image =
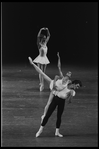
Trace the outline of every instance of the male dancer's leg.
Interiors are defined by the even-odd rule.
[[[64,109],[65,104],[65,100],[64,99],[60,99],[60,100],[57,107],[57,115],[56,128],[60,128],[61,123],[61,119]]]
[[[57,109],[57,116],[56,127],[55,136],[63,137],[64,136],[59,133],[59,129],[61,124],[61,119],[64,109],[65,104],[65,100],[63,99],[58,98],[60,99],[58,99],[59,101]]]

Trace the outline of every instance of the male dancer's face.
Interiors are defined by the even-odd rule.
[[[74,89],[74,90],[79,88],[81,86],[78,84],[74,84],[70,83],[68,86],[69,89]]]

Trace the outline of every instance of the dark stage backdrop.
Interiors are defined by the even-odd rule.
[[[98,52],[98,3],[96,2],[2,2],[2,60],[3,64],[29,64],[27,57],[30,56],[34,59],[38,55],[37,40],[37,35],[41,27],[48,27],[51,35],[50,39],[48,43],[48,53],[47,55],[52,65],[57,63],[57,52],[59,51],[60,53],[62,64],[80,65],[87,66],[87,65],[92,66],[97,66]]]

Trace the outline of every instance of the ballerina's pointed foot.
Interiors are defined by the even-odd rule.
[[[36,134],[36,138],[40,136],[41,132],[37,132]]]
[[[44,89],[44,85],[41,84],[40,88],[40,92],[42,92]]]
[[[40,136],[43,131],[43,129],[39,129],[39,130],[36,134],[36,138]]]
[[[28,57],[30,64],[32,64],[32,58],[30,57]]]

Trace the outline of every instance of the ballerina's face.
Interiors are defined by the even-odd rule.
[[[70,83],[71,83],[71,79],[70,81],[68,76],[64,76],[66,77],[63,77],[62,82],[63,84]]]
[[[71,77],[72,73],[70,71],[66,73],[66,76]]]
[[[68,72],[67,72],[65,77],[63,77],[62,82],[64,84],[68,83],[67,82],[67,80],[69,84],[70,82],[72,81],[68,79],[70,78],[72,73],[70,71]]]
[[[46,45],[46,36],[42,36],[44,37],[41,39],[41,45],[44,45],[42,46]]]

